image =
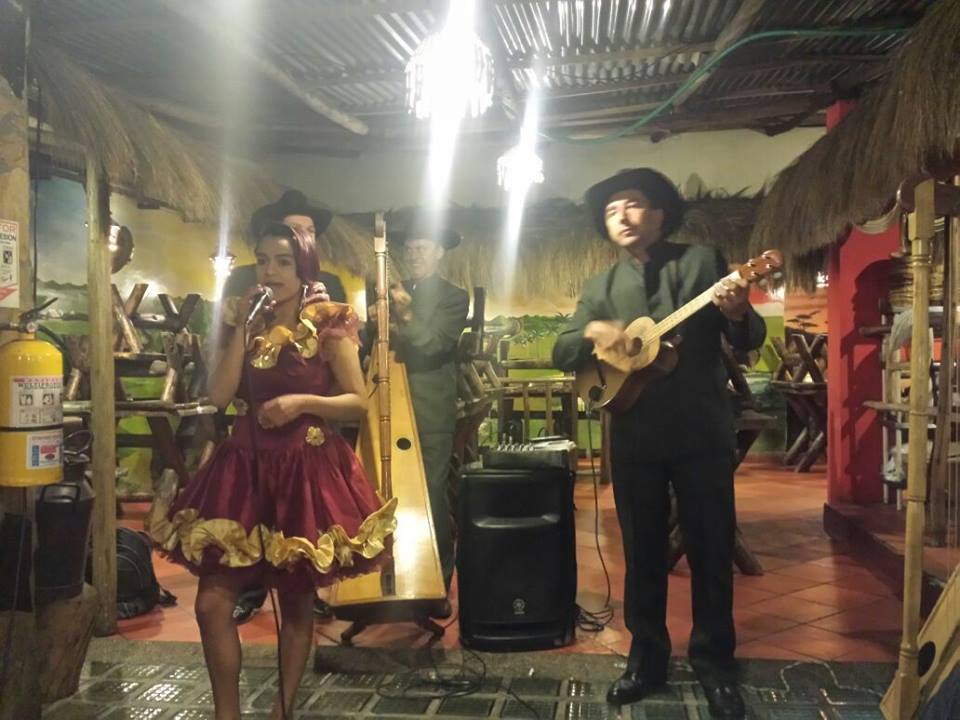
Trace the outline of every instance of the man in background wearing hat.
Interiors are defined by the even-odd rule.
[[[400,246],[403,263],[408,272],[408,280],[391,289],[393,336],[397,359],[405,364],[423,457],[426,478],[442,571],[447,589],[450,585],[455,563],[453,533],[448,496],[448,477],[456,418],[457,380],[455,362],[459,339],[466,325],[469,303],[468,293],[438,275],[439,264],[446,250],[454,249],[461,241],[460,235],[450,229],[433,229],[423,218],[417,218],[402,232],[390,232],[390,240]]]
[[[637,317],[648,316],[658,321],[714,285],[713,303],[682,324],[678,364],[670,375],[649,387],[629,412],[611,417],[610,452],[615,501],[622,534],[626,571],[623,616],[633,637],[625,674],[608,690],[608,701],[618,706],[638,701],[667,682],[671,645],[666,623],[668,563],[669,484],[674,488],[691,571],[693,627],[689,643],[689,659],[706,694],[713,718],[744,718],[745,710],[736,679],[732,565],[735,534],[734,479],[735,424],[721,354],[722,334],[737,351],[758,348],[765,338],[765,323],[749,305],[746,281],[719,282],[729,271],[715,248],[672,243],[666,240],[681,226],[684,202],[671,182],[657,171],[645,168],[623,171],[589,188],[585,199],[599,233],[627,252],[621,261],[586,283],[572,320],[559,336],[553,351],[554,366],[567,371],[585,368],[595,347],[628,350],[623,328]]]
[[[255,211],[250,221],[250,239],[258,238],[260,229],[272,222],[279,222],[302,231],[316,243],[317,237],[326,230],[334,215],[328,210],[312,206],[302,192],[295,190],[289,190],[282,195],[280,199]],[[236,267],[231,273],[224,285],[223,297],[243,296],[256,282],[256,266],[252,264]],[[345,288],[339,277],[321,269],[319,273],[319,282],[324,285],[331,301],[347,303]]]
[[[250,224],[250,237],[255,240],[266,225],[273,222],[279,222],[303,231],[315,244],[318,235],[324,232],[331,222],[333,215],[330,211],[312,206],[302,192],[295,190],[288,190],[274,203],[261,207],[253,213]],[[256,613],[266,600],[267,588],[257,585],[244,588],[239,597],[233,615],[238,623],[246,622]],[[242,296],[256,284],[256,266],[252,264],[234,268],[224,285],[223,297]],[[340,278],[334,274],[320,270],[318,276],[320,291],[325,293],[330,301],[347,303],[346,293]],[[324,600],[317,598],[315,602],[315,614],[322,619],[332,618],[332,611]]]

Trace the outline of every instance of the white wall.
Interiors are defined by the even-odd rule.
[[[822,129],[801,128],[771,138],[757,132],[744,130],[683,134],[654,144],[645,138],[632,138],[596,145],[553,144],[539,148],[544,161],[545,182],[531,193],[530,200],[553,198],[581,199],[585,189],[592,183],[626,167],[653,166],[668,175],[688,196],[701,187],[735,192],[745,188],[754,193],[822,135]],[[358,212],[419,204],[426,157],[425,151],[399,150],[371,153],[348,159],[301,155],[278,155],[267,162],[278,182],[297,188],[341,213]],[[506,197],[496,185],[496,159],[509,148],[503,143],[468,141],[460,146],[451,181],[451,200],[459,205],[502,206]]]

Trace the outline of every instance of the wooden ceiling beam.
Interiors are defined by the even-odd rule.
[[[226,35],[230,46],[245,58],[264,75],[316,112],[322,116],[358,135],[365,135],[370,130],[363,121],[337,107],[331,102],[311,91],[304,89],[301,83],[286,71],[267,58],[262,49],[235,27],[225,27],[223,23],[213,23],[202,8],[190,3],[182,3],[178,0],[160,0],[161,4],[184,18],[193,25],[206,31],[219,41]]]

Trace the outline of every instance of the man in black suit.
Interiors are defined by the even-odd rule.
[[[619,263],[587,281],[570,324],[560,333],[552,354],[555,367],[569,371],[587,367],[595,347],[626,352],[630,345],[623,328],[639,316],[651,317],[658,322],[707,290],[714,301],[682,323],[677,365],[670,375],[651,385],[627,413],[611,415],[610,440],[611,472],[626,564],[624,617],[633,638],[625,674],[608,690],[608,701],[617,706],[636,702],[665,683],[672,649],[666,623],[667,609],[669,486],[675,491],[692,577],[693,625],[688,656],[707,697],[712,717],[737,720],[746,716],[736,679],[732,565],[735,535],[734,482],[735,419],[726,388],[727,377],[721,356],[721,336],[737,350],[757,349],[765,338],[765,323],[749,304],[747,282],[727,278],[727,265],[713,247],[678,244],[668,239],[681,226],[684,204],[674,185],[658,171],[640,167],[607,178],[587,190],[587,204],[599,234],[625,251]]]

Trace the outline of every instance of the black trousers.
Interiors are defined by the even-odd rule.
[[[673,486],[692,579],[693,628],[689,644],[689,659],[701,682],[723,683],[735,680],[734,652],[736,643],[733,615],[733,553],[736,527],[733,478],[735,468],[733,451],[719,450],[689,457],[653,462],[639,462],[637,448],[618,448],[615,443],[611,448],[611,465],[616,507],[622,533],[626,569],[624,603],[625,622],[633,637],[627,668],[653,678],[665,676],[672,648],[666,624],[668,574],[668,523],[670,512],[669,486]]]

